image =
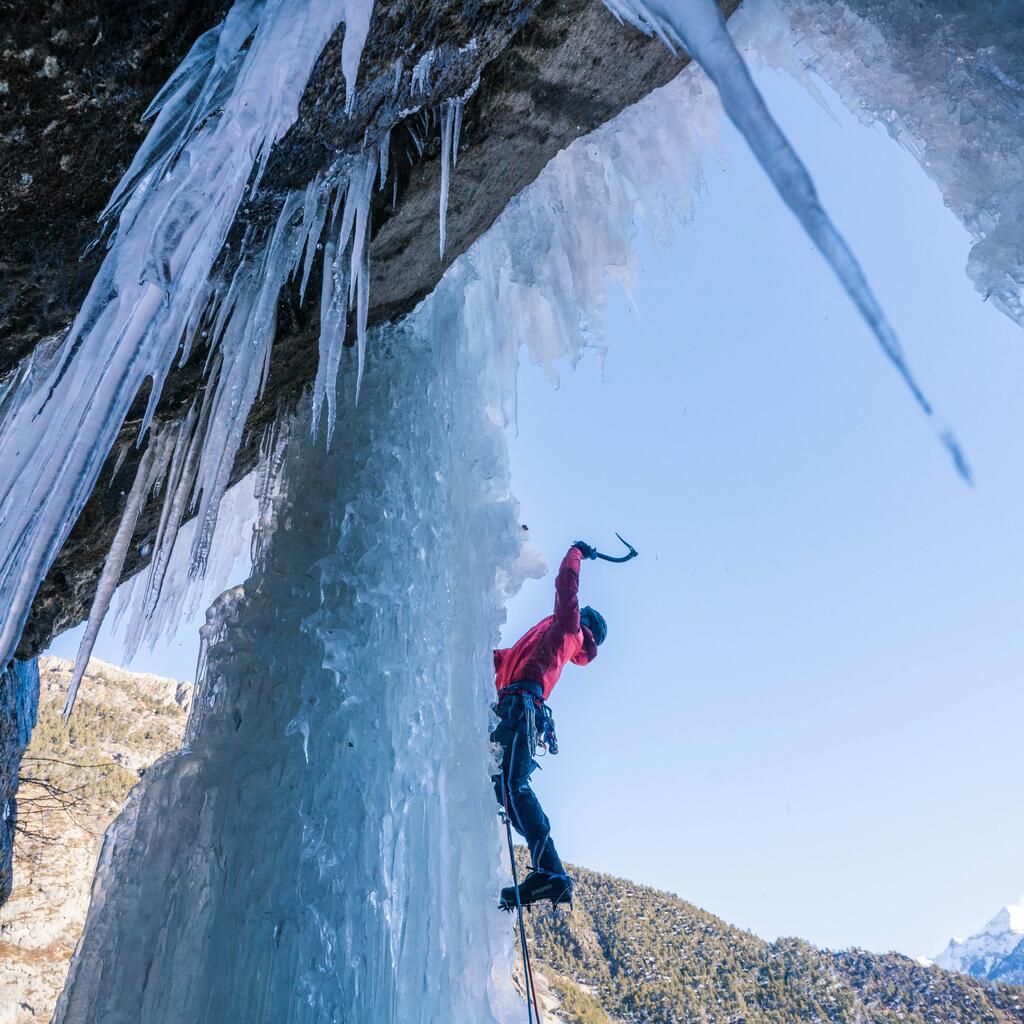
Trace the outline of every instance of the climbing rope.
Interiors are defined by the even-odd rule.
[[[502,787],[508,848],[515,892],[520,940],[523,956],[525,984],[528,1014],[528,1024],[541,1024],[539,1005],[537,1001],[524,925],[523,908],[521,903],[517,869],[515,860],[511,828],[511,815],[508,790],[504,774],[502,774]]]

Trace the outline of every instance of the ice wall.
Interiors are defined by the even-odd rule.
[[[746,0],[739,19],[755,19],[759,26],[748,53],[805,79],[810,72],[822,76],[865,123],[879,123],[916,158],[940,189],[946,202],[974,239],[966,270],[980,293],[1024,327],[1024,189],[1020,175],[1024,141],[1024,6],[1013,0],[930,0],[926,4],[876,0]]]
[[[638,219],[661,237],[692,210],[692,191],[700,182],[700,145],[691,128],[712,128],[720,112],[711,84],[692,67],[675,82],[562,154],[452,269],[434,294],[400,330],[372,333],[361,350],[366,367],[360,404],[354,404],[359,358],[327,334],[323,353],[342,373],[332,448],[309,441],[309,421],[300,424],[288,446],[278,503],[261,536],[252,580],[220,601],[207,628],[204,684],[189,725],[188,748],[151,769],[106,839],[87,926],[56,1019],[61,1022],[179,1022],[504,1020],[509,1012],[509,931],[492,906],[499,875],[499,835],[488,784],[487,703],[490,693],[489,649],[500,615],[501,581],[515,581],[515,512],[508,496],[502,430],[514,416],[514,379],[520,343],[543,364],[602,344],[601,313],[609,274],[630,280],[632,239]],[[361,269],[339,255],[326,301],[351,289]],[[323,224],[323,191],[312,190],[301,221]],[[319,384],[318,414],[331,417],[330,391]]]
[[[415,324],[372,339],[359,405],[354,404],[354,371],[339,408],[338,442],[330,449],[310,439],[308,402],[281,471],[285,490],[261,539],[253,577],[221,602],[208,628],[204,678],[196,694],[187,749],[154,765],[105,839],[86,928],[55,1018],[63,1022],[364,1022],[505,1021],[517,1006],[507,983],[511,933],[494,903],[499,876],[500,835],[489,784],[488,701],[492,675],[490,651],[518,550],[516,508],[508,493],[503,428],[480,397],[497,391],[486,352],[448,344],[447,310],[437,307]]]

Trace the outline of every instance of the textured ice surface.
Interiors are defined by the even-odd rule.
[[[931,0],[927,3],[895,3],[884,0],[748,0],[741,15],[756,17],[764,28],[752,41],[764,60],[800,75],[810,70],[824,78],[865,123],[879,123],[916,157],[975,240],[966,269],[978,291],[1024,327],[1024,187],[1021,170],[1024,147],[1024,6],[1015,0]]]
[[[287,490],[244,593],[229,594],[208,631],[205,673],[194,702],[188,749],[153,766],[105,840],[86,931],[57,1013],[58,1021],[414,1022],[507,1020],[516,1003],[504,984],[511,941],[506,918],[494,908],[500,850],[487,745],[490,656],[504,598],[496,570],[509,570],[517,555],[516,509],[507,491],[503,428],[486,416],[479,396],[493,389],[486,362],[449,344],[444,330],[425,336],[412,326],[374,340],[358,406],[350,373],[340,423],[347,443],[326,448],[309,437],[308,405],[282,471]]]

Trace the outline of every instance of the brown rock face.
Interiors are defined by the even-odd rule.
[[[398,319],[430,292],[448,265],[487,229],[511,198],[532,181],[555,153],[677,74],[686,60],[615,20],[598,0],[515,0],[499,6],[474,0],[379,0],[361,66],[355,109],[346,117],[338,34],[321,56],[303,100],[299,121],[277,147],[259,200],[241,217],[237,229],[271,222],[288,188],[302,186],[335,156],[390,133],[391,161],[398,188],[377,195],[373,212],[371,324]],[[0,380],[45,337],[66,328],[78,310],[102,256],[100,249],[78,258],[97,229],[96,218],[145,134],[141,113],[197,36],[221,18],[227,1],[122,4],[109,0],[43,5],[26,18],[24,4],[0,1],[0,162],[8,171],[0,182],[0,275]],[[111,457],[87,506],[37,595],[18,653],[25,658],[45,648],[51,637],[84,618],[140,454],[133,449],[115,476]],[[248,437],[235,465],[236,479],[253,466],[260,430],[313,379],[316,366],[317,302],[283,293],[268,388],[249,418]],[[440,259],[437,246],[440,164],[435,112],[444,99],[463,94],[479,76],[479,87],[465,106],[459,163],[450,186],[447,251]],[[410,68],[432,47],[447,56],[420,102],[435,127],[422,155],[410,160],[410,128],[420,115],[400,120],[402,106],[410,107]],[[180,418],[202,384],[203,350],[167,381],[157,417],[163,421]],[[156,527],[156,502],[141,515],[125,577],[142,569],[147,558],[139,552]],[[140,402],[122,428],[118,442],[131,442],[137,430]],[[404,61],[403,85],[394,93],[396,56]],[[740,0],[719,0],[729,14]]]
[[[130,789],[153,760],[180,746],[192,684],[123,670],[95,659],[90,663],[70,730],[63,728],[61,710],[71,672],[72,663],[53,657],[40,658],[39,722],[23,761],[20,822],[14,858],[14,890],[8,903],[0,909],[0,1024],[45,1024],[50,1020],[85,919],[93,875],[104,832],[123,805]]]

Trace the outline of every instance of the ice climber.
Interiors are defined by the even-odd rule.
[[[582,559],[598,558],[598,551],[579,540],[570,547],[561,564],[555,583],[555,612],[534,626],[510,648],[493,651],[498,699],[495,709],[500,720],[490,738],[502,747],[501,772],[493,777],[496,796],[515,830],[528,842],[533,868],[518,888],[522,906],[549,898],[553,905],[571,900],[572,886],[550,836],[550,823],[530,785],[530,776],[537,765],[534,759],[538,744],[557,754],[553,719],[546,703],[567,663],[584,666],[592,662],[608,631],[604,618],[591,607],[580,609],[578,601],[579,576]],[[502,889],[500,906],[508,911],[516,908],[515,886]]]

